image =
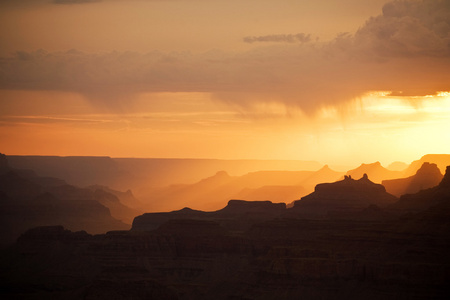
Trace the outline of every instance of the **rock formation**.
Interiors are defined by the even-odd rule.
[[[424,162],[415,175],[405,178],[396,179],[388,180],[383,180],[382,184],[386,189],[387,192],[394,195],[398,197],[405,194],[413,194],[418,192],[421,190],[430,188],[438,185],[441,181],[443,177],[439,169],[436,164],[432,163]]]
[[[438,207],[445,208],[450,205],[450,166],[447,166],[445,175],[441,181],[437,186],[428,189],[422,190],[415,194],[408,194],[401,196],[399,201],[389,206],[389,209],[396,211],[405,212],[422,212],[429,209],[434,207],[435,210],[437,206]]]
[[[425,236],[421,228],[413,225],[434,225],[420,216],[411,219],[358,221],[325,219],[317,220],[278,217],[255,221],[247,230],[239,231],[222,227],[220,214],[216,213],[215,220],[171,219],[150,231],[119,231],[95,236],[82,232],[71,232],[61,227],[43,227],[30,230],[21,236],[15,245],[3,252],[0,268],[1,287],[0,296],[4,299],[16,298],[23,299],[144,299],[338,299],[447,299],[450,293],[448,286],[450,268],[448,231],[436,231]],[[237,201],[230,204],[228,210],[243,216],[250,211],[279,207],[266,203],[245,203]],[[186,215],[197,213],[186,209],[176,213]],[[441,188],[448,188],[445,180]],[[373,206],[367,210],[377,211]]]
[[[10,168],[7,163],[2,162],[3,171],[0,175],[0,217],[1,221],[0,232],[0,245],[11,243],[22,233],[32,227],[48,225],[63,225],[72,230],[84,230],[94,233],[103,233],[110,230],[129,229],[130,226],[112,217],[107,204],[115,204],[110,206],[116,208],[118,213],[122,214],[127,212],[124,206],[116,201],[106,201],[116,196],[102,192],[101,195],[90,190],[69,185],[63,181],[55,178],[37,176],[34,172],[26,170],[18,170]],[[133,217],[129,215],[130,223]]]
[[[450,165],[450,154],[427,154],[422,157],[418,160],[413,161],[410,165],[404,172],[404,176],[410,176],[414,175],[421,166],[426,162],[433,163],[437,165],[441,172],[441,173],[445,173],[446,167],[446,166]]]
[[[382,185],[376,184],[369,180],[366,173],[359,180],[355,180],[350,176],[346,176],[343,180],[332,183],[325,183],[317,185],[314,192],[306,196],[295,202],[292,211],[303,216],[318,217],[324,217],[332,213],[341,212],[339,213],[358,212],[366,208],[371,205],[375,205],[379,207],[384,207],[395,202],[397,199],[395,196],[388,194]]]
[[[376,162],[371,164],[361,164],[357,169],[349,170],[346,174],[347,176],[351,176],[354,178],[362,178],[363,174],[367,174],[371,178],[374,183],[380,183],[384,180],[392,179],[401,177],[402,172],[394,171],[389,170],[383,167],[380,162]]]
[[[136,217],[133,222],[132,226],[132,230],[137,231],[147,231],[156,229],[169,220],[175,220],[186,219],[208,221],[216,221],[225,228],[242,231],[250,227],[254,222],[272,219],[283,214],[286,210],[286,203],[273,203],[269,201],[254,201],[230,200],[227,205],[223,209],[211,212],[205,212],[188,208],[176,211],[165,213],[147,213]]]
[[[294,208],[289,209],[283,204],[267,201],[255,202],[232,200],[222,209],[210,212],[197,211],[188,208],[166,213],[148,213],[135,218],[132,230],[115,231],[94,235],[81,231],[70,231],[61,226],[45,226],[31,229],[22,234],[15,244],[2,250],[0,257],[0,299],[64,299],[68,300],[97,299],[177,299],[181,300],[204,299],[418,299],[448,299],[450,295],[448,283],[450,279],[450,165],[439,185],[414,194],[402,196],[400,200],[389,206],[396,198],[386,192],[383,186],[370,181],[366,175],[357,181],[348,176],[337,182],[317,185],[314,193],[296,202]],[[33,198],[38,208],[37,215],[52,212],[51,207],[62,200],[41,186],[7,171],[12,188],[17,177],[31,187],[37,187],[39,194]],[[3,183],[0,198],[3,205],[20,194],[25,202],[29,194],[6,189],[7,184]],[[374,216],[357,220],[350,218],[336,218],[329,210]],[[395,212],[391,218],[377,217],[386,212]],[[309,212],[314,217],[308,218],[300,212]],[[84,191],[74,191],[74,195],[83,195]],[[58,191],[71,191],[66,187]],[[78,201],[74,197],[66,201]]]

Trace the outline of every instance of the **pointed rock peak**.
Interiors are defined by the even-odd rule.
[[[179,210],[179,212],[187,212],[194,211],[192,209],[188,207],[184,207],[183,209]]]
[[[376,185],[375,183],[370,180],[367,174],[368,173],[364,173],[362,177],[358,180],[358,182],[363,183]]]
[[[329,164],[324,165],[320,170],[321,171],[330,171],[331,170],[328,165]]]
[[[351,176],[352,175],[344,175],[344,181],[352,181],[353,180]]]
[[[448,166],[447,165],[446,170],[444,177],[439,185],[439,187],[441,187],[450,188],[450,166]]]
[[[189,214],[196,213],[201,212],[199,213],[203,212],[199,210],[195,210],[188,207],[184,207],[183,209],[173,211],[170,213],[181,214]]]
[[[199,182],[206,183],[223,183],[223,181],[226,181],[230,179],[231,178],[227,172],[225,171],[218,171],[217,173],[212,176],[203,179]]]

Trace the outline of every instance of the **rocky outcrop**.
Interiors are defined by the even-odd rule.
[[[371,164],[361,164],[357,169],[349,170],[346,174],[346,176],[350,176],[354,178],[361,178],[365,173],[370,177],[372,181],[376,183],[380,183],[384,180],[392,179],[401,177],[402,172],[389,170],[383,167],[380,162],[376,162]]]
[[[9,260],[0,260],[1,298],[14,298],[39,299],[45,298],[84,299],[187,299],[372,299],[382,298],[389,299],[447,299],[449,294],[448,285],[450,270],[450,260],[448,254],[449,241],[447,232],[435,232],[431,238],[413,230],[406,231],[400,227],[405,220],[388,221],[313,220],[276,218],[254,224],[248,231],[240,232],[226,230],[215,221],[195,220],[171,220],[150,232],[129,231],[115,232],[94,236],[81,232],[71,232],[60,227],[43,227],[31,230],[24,234],[13,247],[3,254]]]
[[[450,293],[448,286],[450,270],[450,259],[448,255],[450,222],[450,166],[438,187],[415,193],[416,201],[427,201],[428,208],[418,213],[397,218],[338,218],[307,219],[284,214],[287,210],[283,205],[265,202],[230,201],[226,208],[215,212],[195,211],[187,208],[169,213],[147,214],[139,217],[134,221],[153,221],[154,230],[117,231],[93,236],[84,232],[72,232],[61,227],[41,227],[27,231],[3,256],[10,259],[0,260],[0,297],[35,299],[47,298],[100,299],[104,297],[176,299],[315,299],[334,298],[403,299],[420,298],[447,299]],[[316,192],[323,195],[335,195],[334,200],[345,195],[349,202],[373,199],[361,197],[364,191],[369,195],[385,195],[384,187],[371,182],[365,175],[360,181],[347,178],[339,182],[317,186]],[[372,204],[360,212],[378,216],[386,212]]]
[[[415,175],[405,178],[396,179],[390,180],[383,180],[382,184],[386,189],[386,191],[398,197],[405,194],[413,194],[418,192],[421,190],[430,188],[438,185],[441,181],[443,177],[439,169],[436,164],[432,163],[424,162]]]
[[[411,176],[415,174],[425,162],[433,163],[436,164],[439,169],[440,169],[441,173],[445,173],[446,166],[450,165],[450,154],[427,154],[422,157],[418,160],[413,161],[408,168],[404,171],[404,175],[407,176]]]
[[[133,221],[131,230],[138,231],[150,231],[156,229],[161,225],[173,219],[185,219],[204,220],[208,219],[208,213],[202,211],[194,210],[186,207],[180,210],[166,213],[146,213],[142,215],[136,216]]]
[[[87,188],[94,191],[99,190],[101,190],[113,195],[114,195],[119,199],[122,204],[130,208],[140,210],[144,204],[134,196],[133,192],[129,189],[124,192],[115,190],[110,188],[106,186],[98,185],[93,185],[88,187]]]
[[[397,199],[395,196],[388,194],[382,185],[376,184],[369,180],[365,173],[362,178],[358,180],[351,179],[351,176],[345,176],[344,180],[339,181],[332,183],[325,183],[317,185],[313,193],[295,202],[292,211],[303,216],[314,216],[323,217],[333,213],[340,212],[344,213],[361,211],[371,205],[375,205],[379,207],[385,207],[390,204],[394,203]]]
[[[169,220],[176,220],[185,219],[209,221],[213,220],[218,222],[224,228],[236,230],[245,230],[255,222],[271,219],[279,216],[286,211],[286,203],[273,203],[270,201],[256,201],[230,200],[225,208],[217,211],[207,212],[185,208],[181,210],[165,213],[147,213],[136,217],[133,222],[132,226],[132,230],[141,231],[148,231],[156,229]]]
[[[145,214],[136,218],[131,231],[115,231],[94,235],[82,231],[74,232],[59,226],[33,228],[25,232],[13,246],[3,249],[0,258],[0,299],[64,299],[71,300],[94,299],[220,299],[448,299],[450,294],[448,283],[450,279],[449,233],[450,227],[450,166],[444,177],[438,186],[403,198],[425,206],[422,210],[395,218],[381,219],[377,217],[369,219],[304,218],[297,213],[303,209],[298,202],[293,214],[282,204],[233,200],[223,209],[212,212],[197,211],[187,208],[167,213]],[[362,214],[377,215],[385,213],[387,208],[379,208],[392,200],[383,187],[370,181],[367,176],[357,180],[348,177],[341,181],[317,186],[310,203],[323,210],[334,205],[346,212],[358,208]],[[50,207],[60,200],[54,195],[46,192],[37,201]],[[0,198],[8,200],[8,196],[0,192]]]
[[[93,193],[94,199],[101,204],[106,207],[110,209],[111,216],[127,224],[131,224],[135,216],[136,216],[142,213],[142,211],[128,207],[123,204],[122,203],[117,196],[113,194],[102,189],[96,189]]]
[[[226,214],[238,214],[265,213],[270,214],[283,212],[286,208],[286,203],[273,203],[270,201],[254,201],[234,200],[230,200],[225,208],[224,208],[217,213]]]
[[[447,205],[450,205],[450,166],[447,166],[445,174],[440,183],[435,187],[423,190],[415,194],[407,194],[400,197],[399,201],[389,206],[389,209],[405,213],[406,212],[422,212],[431,208],[439,206],[443,208],[447,207]]]
[[[0,245],[12,243],[19,235],[28,229],[38,226],[62,225],[72,230],[85,230],[91,233],[102,233],[112,230],[129,229],[130,226],[112,217],[108,205],[112,207],[119,216],[127,212],[124,206],[120,204],[115,196],[102,191],[98,193],[66,184],[64,181],[53,178],[37,176],[33,171],[11,169],[7,166],[8,170],[0,175],[0,218],[1,222],[0,231]],[[133,217],[130,213],[127,218],[131,222]]]
[[[439,185],[439,189],[440,189],[445,193],[450,192],[448,191],[450,188],[450,166],[447,166],[446,169],[445,174]]]

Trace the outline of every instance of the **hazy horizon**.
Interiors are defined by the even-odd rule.
[[[172,1],[109,0],[99,1],[36,1],[0,1],[0,134],[1,152],[19,155],[204,158],[221,159],[269,159],[311,160],[334,165],[350,165],[380,161],[384,166],[396,161],[410,162],[428,153],[447,153],[450,148],[450,50],[450,12],[448,1],[389,1],[325,0],[315,1],[273,0],[236,2],[220,0]]]
[[[274,161],[287,162],[291,161],[316,163],[320,165],[320,168],[327,166],[337,171],[348,171],[349,168],[355,168],[362,165],[380,163],[383,167],[387,168],[391,165],[399,163],[406,166],[405,168],[414,161],[418,161],[423,157],[429,155],[449,155],[450,153],[426,153],[417,157],[416,157],[409,161],[400,159],[389,161],[376,160],[368,161],[356,161],[350,162],[350,160],[346,163],[336,163],[332,161],[326,161],[298,159],[276,159],[266,158],[268,159],[260,158],[226,158],[204,157],[150,157],[122,156],[98,155],[78,155],[36,154],[25,154],[3,153],[7,156],[40,157],[68,157],[66,158],[75,157],[92,157],[118,159],[131,159],[154,160],[194,160],[217,161]],[[304,170],[316,170],[313,168],[307,168]]]

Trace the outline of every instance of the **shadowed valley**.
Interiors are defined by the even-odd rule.
[[[168,212],[139,212],[146,204],[134,198],[131,191],[121,192],[88,182],[84,188],[67,184],[64,180],[38,176],[34,172],[12,169],[3,155],[1,169],[2,223],[22,228],[21,234],[14,244],[3,248],[1,259],[1,298],[38,299],[342,299],[447,299],[449,295],[450,256],[447,251],[450,244],[450,165],[441,173],[441,166],[432,160],[420,164],[413,174],[399,173],[397,178],[381,176],[372,182],[370,172],[380,173],[380,164],[360,166],[368,173],[340,173],[324,167],[314,171],[274,171],[252,172],[239,176],[230,176],[226,171],[193,183],[159,188],[170,192],[179,208]],[[219,209],[201,210],[186,204],[199,198],[198,206],[209,204]],[[228,200],[220,207],[223,198],[233,194],[241,195],[244,200]],[[28,221],[31,228],[19,227],[18,217]],[[287,200],[269,201],[272,196]],[[323,176],[329,176],[327,181],[317,182]],[[125,225],[135,213],[132,225]]]

